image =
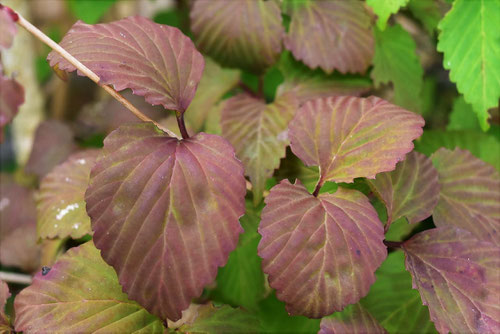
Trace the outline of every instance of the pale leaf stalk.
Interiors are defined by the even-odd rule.
[[[29,275],[16,273],[6,272],[0,271],[0,280],[8,283],[12,283],[24,285],[30,285],[32,282],[32,277]]]
[[[140,111],[112,87],[108,85],[101,84],[99,76],[92,71],[50,38],[19,14],[17,12],[18,18],[17,23],[45,44],[58,53],[66,60],[78,69],[82,73],[101,87],[142,121],[146,122],[150,122],[165,132],[170,136],[177,137],[174,133],[148,117]]]

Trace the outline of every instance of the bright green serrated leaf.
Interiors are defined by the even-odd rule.
[[[387,22],[391,14],[394,14],[398,12],[400,8],[406,6],[409,0],[367,0],[366,2],[373,10],[378,17],[377,23],[377,27],[381,30],[385,30],[386,26],[387,26]]]
[[[423,85],[423,69],[416,52],[416,45],[410,34],[399,25],[395,25],[383,31],[375,28],[375,39],[376,41],[375,54],[373,61],[374,65],[371,75],[376,85],[392,82],[394,89],[394,103],[413,111],[421,112],[421,93]]]
[[[450,79],[457,84],[458,91],[464,95],[465,101],[471,104],[479,119],[482,129],[486,131],[489,127],[488,120],[489,116],[488,109],[497,105],[500,97],[500,31],[498,27],[500,20],[500,1],[494,0],[455,0],[452,8],[441,21],[438,27],[440,31],[437,50],[444,53],[443,66],[450,71]]]

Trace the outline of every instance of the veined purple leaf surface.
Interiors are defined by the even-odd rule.
[[[87,234],[91,234],[90,219],[86,213],[84,196],[90,179],[90,171],[96,161],[99,151],[97,150],[88,150],[71,155],[64,163],[55,167],[49,174],[45,176],[41,182],[40,189],[37,199],[37,230],[39,238],[64,238],[69,236],[75,239],[79,238]]]
[[[500,299],[500,248],[492,243],[480,240],[468,231],[452,226],[444,226],[419,233],[403,244],[403,249],[406,254],[406,267],[413,277],[413,287],[418,289],[421,295],[423,303],[429,307],[431,320],[435,323],[436,329],[441,333],[496,333],[500,331],[500,312],[497,304]]]
[[[36,208],[32,190],[18,184],[9,176],[5,174],[0,174],[0,263],[6,266],[13,266],[18,267],[27,272],[31,272],[37,269],[39,264],[40,249],[36,242]]]
[[[261,73],[277,60],[282,49],[282,38],[284,31],[279,5],[273,1],[251,0],[198,0],[193,3],[191,14],[191,28],[195,36],[196,45],[205,53],[226,66],[231,67],[238,67],[253,72]]]
[[[66,160],[72,152],[77,148],[73,137],[73,133],[70,127],[64,123],[54,120],[49,120],[41,122],[35,133],[33,144],[28,161],[24,169],[28,173],[34,174],[41,178],[51,171],[56,166]]]
[[[5,49],[10,48],[13,42],[14,37],[17,32],[17,28],[16,24],[12,19],[12,15],[6,11],[10,10],[0,5],[0,49]]]
[[[386,332],[372,315],[358,303],[359,304],[350,305],[340,313],[336,313],[328,317],[324,317],[321,321],[319,334],[353,333],[380,334],[386,333]]]
[[[291,18],[289,30],[284,40],[285,47],[291,51],[296,59],[301,60],[312,69],[320,67],[328,74],[336,70],[342,73],[364,72],[370,64],[374,53],[374,40],[370,17],[362,2],[358,1],[305,1],[297,3],[291,3],[289,11]]]
[[[471,232],[479,239],[492,242],[498,246],[500,245],[500,196],[500,176],[494,167],[473,156],[469,151],[456,148],[453,152],[443,147],[430,156],[439,174],[439,180],[441,187],[439,202],[434,210],[433,217],[436,226],[456,226]]]
[[[22,290],[16,298],[14,304],[16,314],[15,329],[27,333],[98,333],[119,333],[139,331],[147,333],[162,333],[164,329],[161,320],[150,314],[140,305],[130,300],[122,290],[114,270],[103,261],[98,251],[92,242],[88,242],[80,246],[71,249],[59,259],[45,275],[41,272],[35,275],[32,285]]]
[[[278,98],[272,103],[267,105],[264,101],[246,94],[240,94],[229,99],[225,102],[221,117],[222,134],[235,148],[237,157],[241,160],[252,183],[255,205],[261,201],[266,179],[272,176],[275,169],[279,167],[280,159],[284,157],[286,152],[286,147],[289,143],[287,133],[288,123],[293,117],[298,107],[298,102],[293,94],[286,94]]]
[[[263,271],[269,275],[269,285],[277,291],[277,297],[286,303],[287,311],[293,315],[304,315],[308,317],[319,318],[341,310],[347,305],[355,303],[366,294],[375,279],[374,272],[387,256],[387,250],[383,243],[384,235],[383,227],[375,210],[364,195],[358,191],[340,188],[333,194],[326,193],[314,198],[299,181],[292,185],[288,180],[284,180],[272,189],[266,200],[266,206],[263,211],[259,232],[262,236],[258,250],[259,255],[263,258]]]
[[[9,78],[3,75],[1,69],[1,64],[0,67],[0,144],[3,140],[3,130],[5,125],[11,122],[14,117],[17,113],[19,109],[20,105],[24,104],[24,88],[14,79]],[[0,9],[0,15],[2,12]],[[2,32],[0,35],[4,33]]]
[[[439,193],[440,187],[438,181],[438,172],[434,167],[431,160],[424,155],[414,151],[407,155],[405,160],[397,164],[395,170],[391,172],[379,173],[374,180],[366,180],[374,192],[386,206],[388,217],[387,224],[390,224],[401,217],[406,217],[410,224],[417,223],[430,216],[439,199]]]
[[[354,178],[359,177],[374,178],[377,173],[393,170],[397,162],[403,160],[405,155],[413,149],[412,141],[421,135],[424,122],[423,117],[391,104],[377,97],[372,96],[368,98],[348,97],[338,97],[320,98],[306,102],[298,111],[289,126],[289,133],[292,151],[308,166],[319,166],[321,173],[321,184],[325,181],[344,182],[352,182]]]
[[[123,126],[113,132],[105,139],[103,152],[91,172],[91,181],[85,197],[97,248],[101,249],[104,260],[116,269],[121,284],[131,299],[136,300],[152,313],[164,319],[178,320],[181,316],[181,311],[189,306],[191,299],[200,295],[204,287],[215,279],[218,267],[226,263],[229,253],[236,247],[239,234],[243,231],[238,221],[245,211],[244,197],[246,192],[243,166],[235,157],[233,149],[226,140],[218,136],[202,133],[185,140],[168,137],[152,124],[144,123],[136,125]]]
[[[79,21],[66,34],[60,44],[66,50],[100,77],[101,84],[112,84],[117,91],[129,88],[137,95],[144,96],[147,102],[156,105],[161,104],[165,108],[184,112],[193,98],[198,84],[201,78],[204,66],[203,56],[198,52],[189,38],[176,28],[155,23],[145,17],[133,16],[121,20],[103,24],[89,25]],[[77,69],[53,50],[47,58],[52,66],[58,65],[59,69],[71,72]]]

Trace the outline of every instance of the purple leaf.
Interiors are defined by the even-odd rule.
[[[19,108],[24,102],[24,89],[15,79],[11,79],[7,77],[2,74],[0,68],[0,144],[3,140],[3,130],[5,125],[11,122],[14,117],[18,112]],[[0,17],[2,12],[0,9]],[[1,32],[1,26],[0,29]]]
[[[375,180],[366,180],[374,192],[386,206],[388,218],[387,223],[390,224],[398,219],[405,216],[410,224],[417,223],[430,216],[439,199],[439,191],[438,174],[430,159],[418,152],[412,152],[407,155],[405,160],[397,164],[395,170],[391,172],[381,173],[376,176]]]
[[[480,160],[467,151],[456,148],[453,152],[442,147],[430,157],[439,173],[439,182],[441,186],[440,198],[433,214],[434,223],[438,226],[455,226],[470,231],[479,239],[491,242],[499,246],[500,242],[498,232],[500,228],[500,176],[494,167]]]
[[[397,162],[403,160],[405,155],[413,149],[412,141],[421,135],[424,122],[423,117],[391,104],[379,98],[373,96],[368,98],[348,97],[334,97],[317,99],[306,102],[299,110],[289,126],[289,133],[292,151],[308,166],[315,165],[320,167],[321,175],[320,184],[325,181],[344,182],[352,182],[355,177],[374,178],[377,173],[393,170]]]
[[[500,248],[491,243],[477,239],[474,235],[467,231],[451,226],[446,226],[425,231],[418,234],[403,244],[403,249],[406,254],[406,267],[413,277],[413,287],[419,290],[423,303],[429,307],[431,320],[435,323],[437,330],[442,333],[496,333],[500,331],[498,302],[500,298]]]
[[[90,179],[90,171],[96,161],[99,151],[97,150],[88,150],[71,155],[63,164],[57,166],[47,175],[42,179],[39,194],[37,198],[37,229],[39,238],[65,238],[69,236],[75,239],[82,237],[87,234],[91,234],[90,219],[86,213],[84,196]]]
[[[16,298],[14,304],[16,316],[14,329],[28,333],[120,333],[140,331],[147,333],[162,333],[164,329],[161,320],[150,314],[140,305],[130,300],[119,285],[115,271],[103,261],[98,251],[91,241],[71,249],[59,259],[45,275],[41,272],[37,273],[33,280],[32,285],[24,289]]]
[[[10,333],[10,322],[8,317],[5,312],[5,308],[8,298],[12,295],[9,291],[8,285],[4,282],[0,280],[0,332],[2,333],[6,333],[6,334]]]
[[[28,161],[25,167],[26,173],[31,173],[37,175],[40,179],[48,173],[57,165],[65,161],[72,152],[77,148],[73,138],[73,131],[65,124],[55,120],[49,120],[41,123],[36,130],[32,148]]]
[[[284,40],[285,47],[291,51],[296,59],[301,60],[312,69],[320,67],[329,74],[335,69],[342,73],[353,72],[365,72],[371,62],[374,52],[374,40],[370,17],[362,2],[358,1],[308,1],[300,3],[292,3],[289,12],[291,19],[289,30]]]
[[[40,249],[36,242],[36,210],[33,192],[29,189],[16,184],[12,178],[5,174],[0,174],[0,262],[5,266],[16,266],[27,272],[33,271],[37,269],[39,264]]]
[[[9,8],[5,7],[0,4],[0,50],[10,48],[13,42],[14,37],[17,32],[17,28],[13,15],[12,17],[12,12]]]
[[[293,117],[298,107],[298,102],[293,94],[286,94],[280,97],[270,104],[266,104],[265,101],[250,96],[246,94],[240,94],[225,101],[221,117],[222,134],[235,148],[237,157],[241,160],[250,179],[254,196],[254,204],[260,203],[266,180],[271,177],[275,169],[279,167],[280,159],[284,157],[286,152],[286,147],[289,143],[287,133],[288,123]]]
[[[326,193],[314,198],[298,180],[293,186],[288,180],[284,180],[272,189],[266,200],[266,206],[263,211],[259,232],[262,236],[258,251],[263,260],[263,271],[269,275],[269,285],[277,291],[277,297],[286,303],[287,311],[293,315],[303,315],[314,318],[319,318],[341,310],[347,305],[355,303],[368,293],[369,288],[375,280],[374,272],[388,254],[383,243],[384,235],[383,227],[375,210],[364,195],[357,191],[340,188],[333,194]]]
[[[203,56],[196,50],[191,40],[176,28],[155,23],[145,17],[135,16],[104,24],[89,25],[79,21],[71,28],[60,43],[62,47],[99,76],[101,84],[111,84],[119,91],[130,87],[136,95],[144,96],[148,103],[156,105],[161,104],[165,108],[184,112],[193,98],[198,84],[201,78],[204,66]],[[53,50],[47,58],[52,66],[58,65],[59,69],[71,72],[77,69]]]
[[[259,73],[263,71],[277,60],[282,49],[282,37],[284,33],[280,9],[277,3],[273,1],[251,0],[198,0],[193,3],[191,14],[191,28],[195,36],[195,41],[200,50],[224,65],[230,67],[239,67],[246,70]]]
[[[359,304],[355,304],[349,306],[343,311],[324,318],[321,321],[319,334],[351,333],[368,334],[382,334],[386,332],[371,314]]]
[[[214,281],[218,267],[225,264],[229,254],[236,246],[242,229],[237,219],[245,212],[244,196],[246,192],[243,167],[234,155],[234,150],[227,141],[218,136],[202,133],[185,140],[168,137],[151,124],[143,123],[138,125],[123,126],[113,132],[105,139],[103,152],[91,172],[90,185],[86,193],[87,211],[91,219],[95,245],[102,250],[103,259],[116,269],[121,284],[131,299],[138,301],[150,312],[164,319],[178,320],[181,316],[181,311],[187,308],[192,299],[199,296],[206,285]]]

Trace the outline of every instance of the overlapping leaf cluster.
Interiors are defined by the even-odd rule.
[[[10,291],[0,281],[0,329],[34,332],[188,332],[219,333],[291,331],[398,333],[403,331],[450,332],[494,332],[499,330],[500,266],[500,175],[488,162],[499,162],[479,149],[471,153],[455,142],[423,145],[434,133],[423,131],[424,119],[415,112],[423,112],[424,71],[417,53],[418,46],[402,21],[390,16],[405,6],[432,34],[440,17],[435,5],[406,1],[324,1],[196,0],[190,9],[192,40],[176,28],[135,16],[104,24],[75,23],[59,44],[100,77],[100,85],[111,85],[118,91],[128,88],[151,104],[176,112],[159,123],[170,127],[177,119],[182,135],[174,138],[152,123],[125,124],[106,135],[102,149],[77,151],[70,128],[56,121],[42,123],[25,172],[40,178],[38,193],[2,174],[1,218],[0,263],[33,272],[41,267],[37,260],[52,262],[68,237],[83,243],[58,257],[54,265],[35,274],[32,284],[15,297],[13,322],[2,310]],[[438,50],[444,51],[444,66],[463,94],[455,108],[478,113],[482,129],[488,128],[488,110],[500,95],[500,79],[495,74],[500,64],[496,31],[490,29],[500,10],[488,0],[457,0],[439,25]],[[1,127],[11,120],[22,102],[22,86],[2,75],[0,79]],[[0,6],[0,47],[9,47],[16,29],[9,14]],[[48,56],[50,65],[71,73],[78,69],[55,51]],[[359,97],[391,83],[392,103],[375,96]],[[461,48],[475,33],[477,47],[460,60]],[[464,34],[457,33],[458,23],[467,18]],[[457,115],[449,128],[463,130]],[[283,80],[262,82],[279,71]],[[268,309],[283,313],[270,317]],[[19,234],[29,241],[18,244]],[[33,247],[37,238],[42,246]]]

